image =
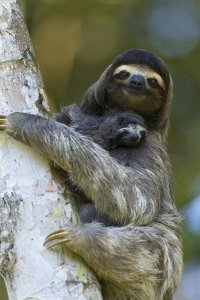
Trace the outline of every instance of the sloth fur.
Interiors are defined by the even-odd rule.
[[[122,165],[131,167],[136,158],[137,155],[143,144],[136,150],[135,147],[144,142],[143,141],[147,132],[147,128],[144,119],[137,114],[131,112],[113,113],[108,113],[102,116],[89,115],[82,112],[79,107],[75,105],[71,105],[64,108],[62,112],[54,115],[55,120],[71,127],[76,131],[89,138],[96,143],[109,152],[110,155],[118,161]],[[81,192],[66,173],[63,175],[66,177],[71,189],[76,195],[76,203],[80,218],[82,223],[89,223],[93,221],[100,222],[108,226],[115,226],[119,225],[117,221],[115,223],[110,220],[108,212],[104,215],[97,212],[93,203],[84,195],[83,190]]]

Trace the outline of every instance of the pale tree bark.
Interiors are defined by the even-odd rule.
[[[81,300],[88,299],[95,300],[102,299],[99,285],[94,275],[79,258],[70,253],[63,250],[49,251],[42,245],[46,235],[53,230],[63,226],[67,222],[71,221],[73,215],[69,201],[64,194],[64,188],[51,173],[49,162],[26,146],[19,143],[2,133],[0,137],[0,271],[5,280],[10,300],[29,300],[33,299],[48,300],[59,300],[63,299],[70,300],[76,299]],[[37,114],[44,114],[48,109],[44,89],[38,68],[34,60],[34,56],[29,37],[23,19],[18,0],[0,0],[0,113],[7,114],[14,111],[24,111]]]

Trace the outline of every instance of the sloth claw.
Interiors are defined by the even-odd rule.
[[[50,243],[52,244],[47,245],[47,249],[51,249],[52,247],[62,244],[64,244],[70,241],[67,239],[63,239],[61,240],[56,242]]]
[[[56,230],[52,232],[48,235],[47,235],[45,240],[49,237],[58,233],[60,233],[64,231],[64,229],[59,229],[57,230]]]
[[[4,115],[0,115],[0,131],[3,131],[7,129],[6,120],[6,116]]]
[[[1,122],[0,125],[0,131],[3,131],[7,129],[7,125],[1,125]]]
[[[49,249],[55,246],[69,242],[69,238],[67,238],[68,232],[64,229],[59,229],[61,230],[57,230],[49,234],[46,238],[44,242],[44,246],[48,245],[47,246],[48,250]],[[57,240],[56,239],[58,240],[54,242],[51,241]],[[47,244],[50,242],[52,242],[53,243]]]

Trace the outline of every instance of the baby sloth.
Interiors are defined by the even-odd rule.
[[[135,146],[140,143],[141,139],[145,136],[147,129],[144,119],[139,115],[133,112],[111,113],[110,112],[102,116],[89,115],[82,112],[78,106],[74,105],[63,108],[63,112],[55,115],[55,120],[71,127],[76,131],[92,139],[92,141],[98,144],[103,148],[107,150],[112,152],[111,150],[120,147],[120,151],[123,151],[124,147],[130,147]]]
[[[121,164],[125,166],[131,166],[131,164],[134,160],[135,153],[133,147],[137,146],[141,143],[147,132],[147,127],[143,118],[139,115],[132,112],[112,113],[108,113],[103,116],[88,115],[82,112],[78,106],[73,105],[64,108],[63,112],[54,115],[55,120],[69,126],[75,130],[93,141],[109,152],[109,154]],[[107,226],[119,226],[120,224],[112,221],[109,217],[109,214],[101,214],[97,212],[93,203],[87,199],[83,192],[79,190],[72,180],[68,179],[69,185],[73,192],[79,196],[76,202],[80,218],[82,223],[90,223],[94,221],[99,222]]]

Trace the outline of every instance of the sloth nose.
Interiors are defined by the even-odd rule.
[[[137,144],[138,142],[139,144],[140,138],[140,137],[138,133],[133,132],[129,132],[120,139],[121,144],[125,146],[133,146]]]
[[[131,132],[127,135],[126,139],[127,137],[127,140],[133,141],[137,141],[139,137],[138,133]]]
[[[133,88],[142,89],[145,85],[145,80],[143,76],[138,74],[138,75],[135,74],[134,76],[133,74],[130,80],[130,83]]]

